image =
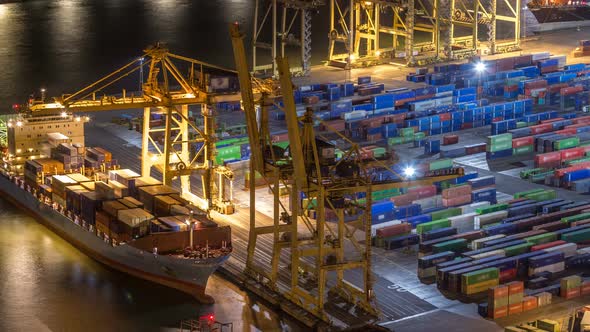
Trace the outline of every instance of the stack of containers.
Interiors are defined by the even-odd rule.
[[[524,287],[524,283],[521,281],[514,281],[506,284],[508,288],[508,315],[512,315],[521,313],[523,309]]]
[[[499,283],[499,268],[484,268],[479,270],[467,273],[461,275],[461,292],[467,295],[471,295],[479,293],[486,291],[491,287],[497,286]]]
[[[417,273],[418,277],[422,279],[434,277],[436,274],[436,266],[437,264],[449,261],[455,258],[455,253],[451,251],[448,251],[436,254],[422,257],[418,259],[418,271]]]
[[[410,234],[412,228],[410,224],[406,223],[400,223],[402,224],[393,225],[381,228],[376,230],[375,236],[373,241],[375,246],[380,247],[385,247],[389,241]]]
[[[548,319],[544,319],[540,320],[537,320],[536,323],[537,328],[541,329],[543,331],[556,332],[560,332],[561,330],[561,325],[556,321]]]
[[[471,186],[468,184],[462,185],[442,190],[442,198],[443,206],[448,207],[456,206],[471,203],[472,197],[472,193]]]
[[[565,268],[565,255],[560,252],[554,252],[545,254],[529,258],[529,268],[528,275],[532,276],[546,271],[552,273],[557,273],[563,271]]]
[[[489,288],[488,293],[488,317],[494,319],[502,318],[508,315],[509,289],[508,285],[500,285],[493,287]]]
[[[581,294],[582,278],[577,275],[572,275],[574,276],[565,277],[560,280],[560,296],[568,300],[574,298],[579,297]]]
[[[486,159],[495,159],[510,156],[512,155],[512,133],[506,133],[504,134],[496,135],[487,137],[486,148]]]

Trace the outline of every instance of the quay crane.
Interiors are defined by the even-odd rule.
[[[162,173],[163,183],[169,186],[176,177],[180,179],[182,196],[204,211],[214,210],[226,214],[233,214],[234,208],[231,197],[233,174],[229,168],[219,165],[214,165],[215,155],[215,109],[210,106],[219,102],[239,100],[239,94],[222,94],[211,92],[207,85],[208,78],[205,69],[232,73],[232,71],[197,60],[171,53],[165,46],[157,44],[144,50],[144,54],[127,64],[76,92],[53,98],[53,102],[34,101],[28,105],[28,113],[32,116],[109,111],[112,110],[143,109],[141,169],[142,176],[149,176],[153,167]],[[106,95],[97,98],[97,93],[105,93],[104,89],[136,72],[143,78],[143,69],[146,65],[149,69],[146,82],[142,82],[142,93],[138,96],[128,95],[125,89],[120,95]],[[189,120],[188,105],[200,105],[204,128],[197,127],[194,122]],[[201,174],[203,194],[200,198],[191,192],[190,177],[194,173]],[[150,122],[151,114],[162,114],[165,124],[164,128],[151,127]],[[164,144],[161,148],[149,134],[164,131]],[[191,158],[189,151],[197,143],[202,145]],[[188,68],[188,75],[183,75],[179,68]]]
[[[335,147],[319,139],[314,130],[315,117],[309,108],[301,118],[297,115],[288,61],[279,55],[276,59],[281,87],[267,83],[274,88],[264,89],[252,84],[252,79],[248,68],[242,34],[237,24],[231,24],[230,30],[251,148],[250,169],[250,220],[248,250],[245,272],[255,280],[321,319],[329,322],[326,305],[330,299],[341,299],[353,305],[364,318],[379,315],[372,288],[373,280],[371,269],[371,208],[373,191],[427,184],[454,178],[464,173],[463,168],[456,168],[444,173],[432,173],[422,178],[408,179],[400,175],[397,180],[373,182],[370,175],[371,168],[378,165],[388,168],[383,162],[374,159],[369,163],[363,161],[358,145],[349,141],[352,147],[338,162],[335,158]],[[266,179],[273,196],[274,218],[272,225],[258,226],[256,218],[256,203],[255,172],[259,173]],[[284,111],[289,138],[288,157],[272,145],[268,124],[268,110],[273,105]],[[257,256],[257,241],[266,241],[272,236],[273,247],[269,265],[261,256]],[[314,201],[315,219],[302,211],[302,196],[309,202]],[[280,201],[279,193],[281,186],[288,188],[290,209]],[[288,261],[289,268],[279,270],[279,261]],[[367,197],[361,205],[359,199],[363,194]],[[280,106],[276,101],[280,96],[284,106]],[[357,278],[356,282],[348,280],[352,276]]]

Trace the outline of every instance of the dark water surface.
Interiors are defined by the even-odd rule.
[[[77,90],[140,56],[145,47],[158,41],[165,42],[173,53],[188,56],[219,65],[234,68],[234,62],[228,30],[228,24],[236,21],[240,22],[246,35],[251,37],[255,0],[59,0],[55,1],[39,0],[29,0],[14,3],[0,4],[0,111],[5,112],[11,104],[24,102],[31,93],[38,92],[41,87],[47,88],[50,96]],[[314,15],[313,24],[314,63],[319,63],[327,54],[327,36],[328,32],[327,9],[326,5],[320,13]],[[248,56],[252,53],[247,45]]]
[[[243,23],[247,34],[251,32],[254,0],[181,1],[163,0],[146,1],[132,0],[60,0],[56,1],[24,1],[0,5],[0,112],[6,112],[12,104],[23,101],[41,87],[47,88],[49,96],[75,91],[105,74],[136,58],[144,47],[157,41],[165,41],[173,52],[224,66],[233,67],[233,57],[226,25],[237,20]],[[180,320],[214,312],[218,321],[234,321],[234,331],[268,331],[298,328],[292,322],[288,323],[247,296],[233,285],[215,276],[210,279],[207,292],[216,298],[217,304],[202,306],[184,294],[115,272],[93,261],[21,211],[0,200],[0,331],[129,331],[176,330]]]

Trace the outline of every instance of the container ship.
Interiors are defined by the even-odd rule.
[[[38,117],[24,116],[8,120],[6,145],[2,151],[3,162],[0,168],[0,190],[5,198],[19,207],[86,254],[109,267],[127,274],[188,293],[202,302],[211,303],[214,299],[205,293],[208,277],[231,255],[231,227],[218,225],[180,196],[178,191],[151,177],[143,177],[128,169],[121,169],[108,151],[99,147],[92,148],[84,146],[84,124],[90,119],[63,113],[59,115]]]
[[[547,0],[535,0],[528,2],[527,6],[536,19],[539,24],[538,27],[530,27],[534,30],[539,31],[546,31],[571,28],[575,28],[585,26],[590,26],[590,2],[582,0],[581,1]]]

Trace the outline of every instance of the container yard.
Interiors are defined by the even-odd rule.
[[[50,228],[95,259],[122,272],[189,293],[206,302],[213,300],[205,292],[208,276],[215,271],[269,303],[276,310],[295,317],[310,329],[357,328],[371,324],[396,331],[446,329],[461,331],[584,331],[590,297],[590,96],[590,61],[582,57],[588,41],[578,40],[579,50],[567,55],[538,50],[490,56],[471,54],[470,59],[426,65],[431,61],[415,59],[412,50],[404,56],[413,67],[386,64],[370,70],[349,68],[314,68],[308,77],[292,77],[288,60],[280,55],[272,65],[275,78],[251,79],[241,34],[236,23],[230,28],[237,71],[214,67],[228,77],[211,77],[201,69],[196,75],[193,66],[203,62],[173,54],[159,44],[147,49],[143,57],[131,63],[142,68],[149,63],[150,78],[139,97],[124,93],[97,100],[95,94],[118,80],[129,64],[85,88],[51,103],[34,100],[8,122],[0,186],[12,202],[31,211]]]

